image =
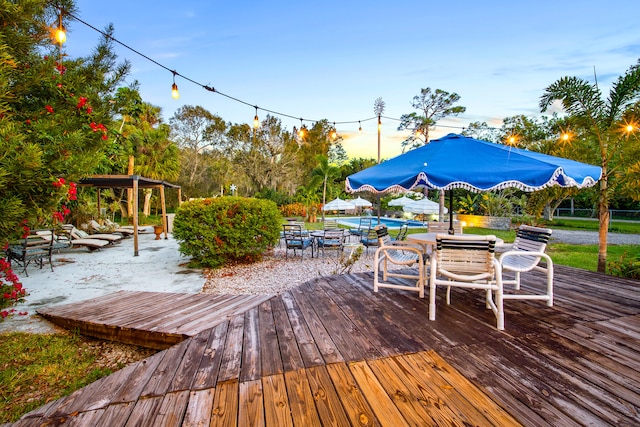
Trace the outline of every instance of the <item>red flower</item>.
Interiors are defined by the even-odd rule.
[[[54,109],[50,105],[46,105],[45,108],[48,112],[52,114],[54,113]]]
[[[80,97],[77,105],[77,109],[81,109],[86,103],[88,99],[85,97]]]
[[[56,68],[61,75],[62,75],[66,72],[67,68],[61,63],[57,63],[56,66]]]
[[[87,107],[87,114],[91,114],[92,113],[92,109],[91,107]]]
[[[59,82],[56,86],[59,88],[62,88],[64,86],[60,83]]]
[[[31,125],[31,121],[32,120],[28,119],[24,122],[28,125]]]

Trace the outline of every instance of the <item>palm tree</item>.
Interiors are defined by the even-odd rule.
[[[323,207],[326,203],[326,198],[327,186],[329,178],[333,178],[339,176],[340,170],[339,168],[330,164],[328,158],[323,155],[318,155],[316,158],[318,162],[318,166],[312,170],[311,174],[312,178],[316,176],[321,177],[323,185],[323,190],[322,201]],[[322,219],[324,223],[324,208],[322,211]]]
[[[627,139],[624,133],[626,116],[638,99],[640,92],[640,60],[613,84],[608,98],[604,100],[597,83],[592,84],[578,77],[564,77],[547,87],[540,101],[540,108],[543,113],[556,100],[560,100],[571,122],[575,123],[581,136],[594,147],[594,153],[598,153],[602,174],[598,204],[599,208],[599,237],[598,272],[606,272],[607,234],[610,219],[609,212],[610,187],[609,181],[616,169],[615,159],[624,146]],[[636,125],[631,129],[637,129]]]

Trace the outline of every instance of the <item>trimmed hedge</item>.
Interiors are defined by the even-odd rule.
[[[173,226],[173,235],[179,242],[179,250],[184,255],[192,257],[192,262],[203,267],[217,268],[229,263],[240,262],[254,262],[260,260],[265,251],[276,244],[280,238],[281,216],[276,204],[268,200],[232,196],[196,200],[182,203],[176,213]]]

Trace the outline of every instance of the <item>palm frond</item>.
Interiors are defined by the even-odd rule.
[[[608,116],[609,125],[613,123],[633,104],[637,102],[640,95],[640,59],[638,63],[633,66],[613,84],[609,97],[609,104],[610,108]]]
[[[541,111],[545,112],[555,99],[561,101],[563,108],[568,114],[577,118],[583,119],[595,124],[600,122],[607,114],[607,104],[603,101],[601,92],[597,86],[576,77],[563,77],[545,89],[545,92],[541,98],[540,105]]]

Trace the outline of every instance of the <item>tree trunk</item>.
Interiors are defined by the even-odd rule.
[[[152,189],[145,189],[144,192],[143,214],[148,217],[150,214],[150,202],[152,195]]]
[[[607,259],[607,245],[608,231],[610,219],[608,205],[608,179],[606,169],[606,167],[602,167],[602,177],[600,181],[599,210],[599,240],[598,261],[597,272],[606,273]]]

